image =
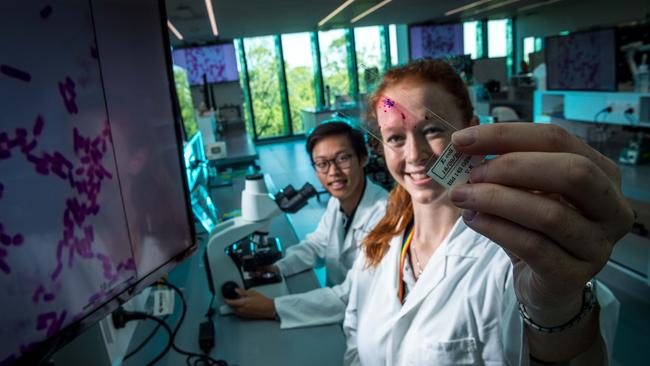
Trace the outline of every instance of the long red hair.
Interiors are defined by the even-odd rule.
[[[403,66],[391,69],[383,76],[382,81],[371,97],[368,104],[368,128],[377,132],[379,131],[376,112],[377,105],[386,89],[406,80],[412,80],[439,85],[454,97],[457,106],[460,110],[465,121],[469,122],[473,116],[473,109],[466,86],[454,69],[446,61],[426,59],[413,62]],[[413,208],[410,195],[403,187],[398,184],[391,190],[385,215],[363,241],[363,245],[369,266],[377,266],[388,251],[391,239],[404,231],[413,218]]]

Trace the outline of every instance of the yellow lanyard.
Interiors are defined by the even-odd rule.
[[[404,301],[404,288],[405,286],[403,278],[404,272],[404,266],[408,250],[409,250],[413,237],[414,232],[414,228],[412,225],[410,231],[406,238],[403,242],[400,259],[399,274],[399,284],[398,297],[401,303],[405,302]]]

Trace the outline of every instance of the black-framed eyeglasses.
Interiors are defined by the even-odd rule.
[[[331,163],[333,163],[340,169],[348,169],[351,167],[354,155],[347,153],[337,155],[334,159],[319,159],[313,162],[312,164],[316,170],[320,173],[328,173]]]

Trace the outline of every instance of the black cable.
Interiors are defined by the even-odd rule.
[[[134,355],[138,352],[154,337],[158,330],[162,327],[161,323],[158,323],[151,333],[136,347],[131,351],[124,356],[123,361],[125,361]],[[165,315],[162,320],[165,321],[168,317],[168,315]]]
[[[612,111],[612,107],[609,106],[604,108],[598,112],[596,114],[594,117],[594,122],[598,122],[598,118],[601,114],[606,113],[611,113]]]
[[[211,299],[208,309],[208,310],[205,316],[209,319],[211,320],[214,315],[216,312],[214,308],[213,307],[214,301],[216,297],[216,293],[213,293]]]
[[[628,121],[633,127],[636,123],[633,117],[634,109],[630,107],[624,111],[624,115],[627,121]]]
[[[178,294],[181,300],[183,306],[181,316],[175,328],[172,332],[172,338],[171,347],[177,352],[183,355],[187,356],[186,363],[190,366],[190,360],[193,356],[199,358],[194,363],[196,366],[198,361],[203,361],[203,365],[210,365],[227,366],[228,364],[224,361],[215,359],[207,355],[186,351],[181,349],[175,345],[175,337],[183,322],[185,318],[187,310],[187,304],[184,297],[183,293],[175,286],[167,281],[168,280],[163,279],[162,284],[170,288]]]
[[[151,361],[146,366],[152,366],[166,355],[173,345],[173,339],[172,332],[170,328],[164,321],[146,313],[142,313],[146,319],[154,320],[156,322],[165,329],[168,334],[168,341],[167,345],[164,350],[160,353]]]

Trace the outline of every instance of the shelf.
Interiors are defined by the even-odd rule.
[[[536,91],[534,95],[534,122],[549,122],[550,117],[584,122],[601,123],[631,126],[650,127],[650,93],[614,92],[549,91]],[[609,113],[602,112],[608,106],[613,110]],[[630,108],[634,111],[631,115],[624,112]]]

